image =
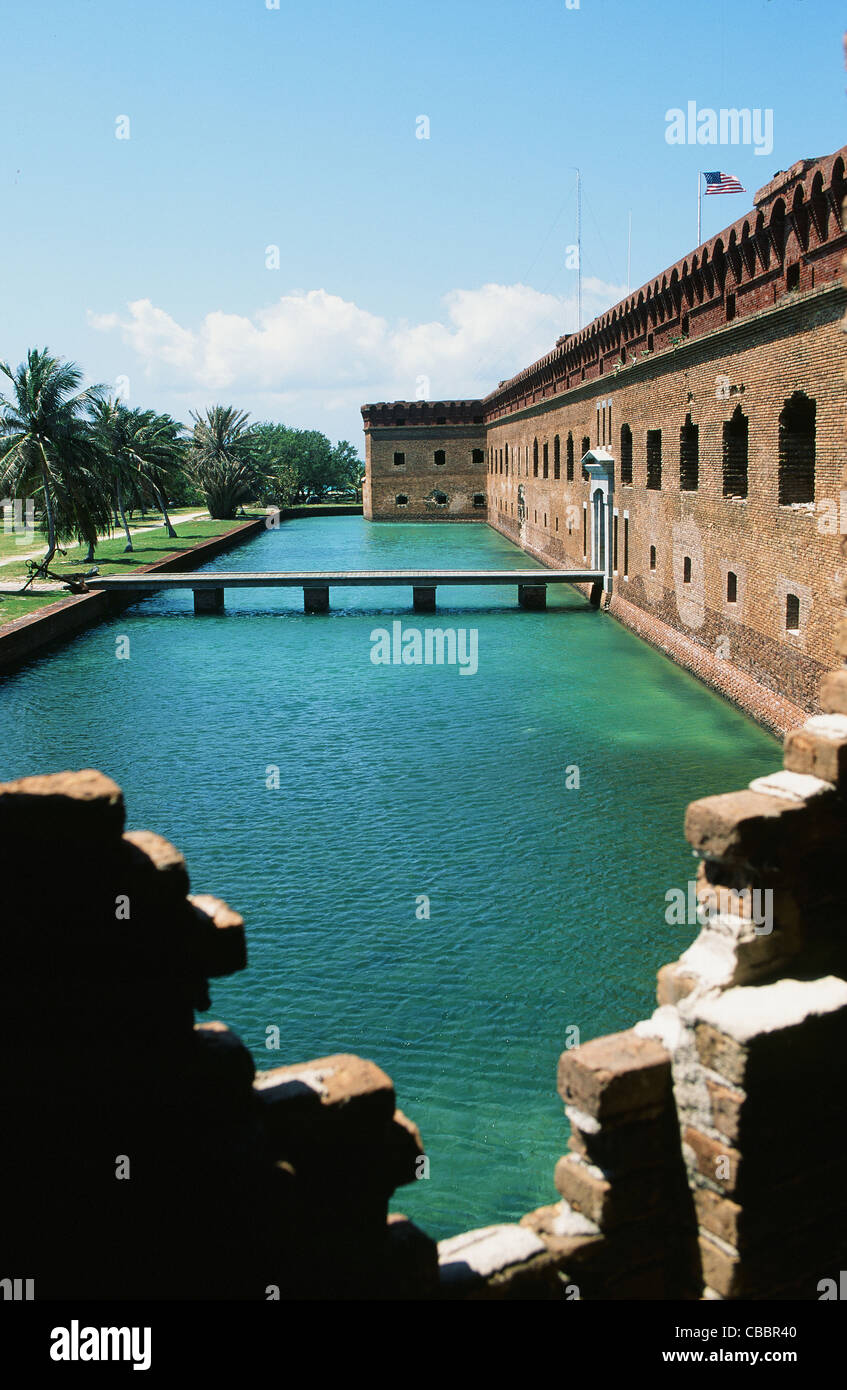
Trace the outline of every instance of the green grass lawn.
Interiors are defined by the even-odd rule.
[[[0,594],[0,627],[17,619],[29,616],[40,609],[61,601],[63,597],[70,597],[70,595],[54,594],[47,594],[29,595],[21,597],[7,594]]]
[[[25,533],[20,537],[23,543],[18,545],[16,534],[7,532],[4,524],[0,523],[0,559],[33,551],[42,548],[46,549],[46,538],[39,525],[31,536]],[[132,517],[128,517],[130,529],[140,526],[162,526],[161,515],[157,513],[141,514],[137,513]],[[169,513],[175,524],[180,518],[200,510],[200,503],[184,508],[174,509]],[[121,529],[115,532],[115,538],[124,537]]]
[[[134,550],[125,554],[126,539],[123,534],[101,542],[96,547],[94,564],[103,574],[130,573],[135,567],[154,563],[173,553],[187,549],[201,541],[223,534],[239,523],[232,521],[199,520],[176,523],[177,539],[169,538],[163,525],[136,535],[133,540]],[[86,562],[87,547],[76,546],[68,549],[66,556],[57,555],[50,566],[51,572],[61,577],[83,573],[93,567]],[[0,581],[27,577],[27,563],[22,560],[0,565]]]
[[[169,538],[163,525],[135,537],[133,553],[124,553],[125,539],[124,534],[98,544],[94,563],[102,575],[129,573],[136,567],[154,563],[171,554],[188,549],[201,542],[226,533],[246,519],[242,518],[235,521],[194,520],[176,524],[177,539]],[[0,593],[0,625],[35,611],[40,607],[61,601],[65,594],[29,594],[22,596]],[[61,577],[87,572],[92,566],[85,564],[86,547],[70,548],[66,557],[57,556],[51,566],[51,572]],[[27,578],[26,562],[21,561],[0,566],[0,580],[6,581]],[[254,519],[249,513],[247,519]]]

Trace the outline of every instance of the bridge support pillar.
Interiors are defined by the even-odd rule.
[[[595,581],[592,585],[589,600],[592,607],[600,608],[603,592],[603,583],[600,581]]]
[[[413,586],[413,608],[415,612],[431,613],[436,611],[436,587],[434,586]]]
[[[308,587],[304,586],[304,613],[327,613],[329,609],[329,586]]]
[[[209,588],[207,589],[195,589],[193,593],[195,614],[218,613],[224,611],[224,588]]]
[[[542,610],[546,608],[547,585],[543,583],[526,583],[518,585],[518,600],[519,606],[528,609]]]

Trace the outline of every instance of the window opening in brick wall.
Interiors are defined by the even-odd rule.
[[[647,430],[646,456],[647,460],[647,488],[653,490],[660,490],[662,485],[662,433],[660,429]]]
[[[632,433],[629,425],[625,424],[621,426],[620,437],[620,479],[622,485],[632,485],[633,475]]]
[[[680,491],[697,491],[699,486],[699,427],[692,423],[690,414],[687,414],[685,423],[680,429]]]
[[[748,431],[749,421],[738,405],[729,421],[725,421],[723,427],[723,497],[742,498],[748,497]]]
[[[815,501],[816,403],[802,392],[796,392],[785,404],[779,418],[779,505],[784,506]]]

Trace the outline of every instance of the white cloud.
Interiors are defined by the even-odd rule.
[[[168,312],[144,298],[130,303],[125,313],[88,313],[89,325],[106,334],[117,334],[134,355],[151,393],[198,406],[224,397],[257,413],[326,429],[320,417],[344,415],[353,421],[364,401],[416,398],[418,378],[429,378],[431,399],[480,396],[551,348],[559,335],[575,326],[575,301],[521,285],[486,284],[475,290],[457,289],[445,294],[443,319],[425,323],[390,325],[387,320],[322,289],[290,292],[252,317],[212,310],[195,329],[180,325]],[[625,288],[589,278],[584,283],[585,317],[593,316],[623,297]]]

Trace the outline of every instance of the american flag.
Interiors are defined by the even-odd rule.
[[[704,172],[704,177],[706,181],[706,195],[736,193],[746,191],[740,183],[734,176],[718,171]]]

